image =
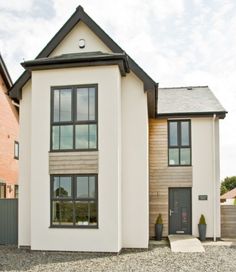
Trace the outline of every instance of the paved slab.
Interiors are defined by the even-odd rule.
[[[152,246],[152,245],[157,246],[169,246],[169,242],[168,239],[162,239],[161,241],[153,240],[149,240],[149,245]]]
[[[170,243],[171,251],[174,252],[205,252],[205,250],[200,241],[195,237],[191,235],[169,235],[168,238]]]
[[[215,242],[213,241],[207,241],[209,240],[202,242],[203,246],[221,246],[232,247],[236,247],[236,239],[230,238],[223,238],[220,240]]]

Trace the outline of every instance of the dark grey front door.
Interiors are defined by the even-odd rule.
[[[169,188],[169,234],[191,234],[191,188]]]

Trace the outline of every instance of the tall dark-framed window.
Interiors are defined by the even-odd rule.
[[[82,175],[51,175],[51,227],[92,228],[98,228],[98,187],[97,174],[84,174]]]
[[[172,121],[168,121],[168,165],[171,166],[190,166],[191,164],[191,124],[190,120],[170,120]]]
[[[97,138],[98,132],[98,102],[97,85],[80,85],[78,86],[52,87],[51,90],[51,151],[93,150],[97,150],[98,142]]]

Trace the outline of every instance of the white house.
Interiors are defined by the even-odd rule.
[[[163,214],[165,236],[171,233],[186,233],[198,235],[197,226],[201,212],[205,215],[207,222],[207,237],[220,237],[219,184],[219,119],[225,117],[226,111],[207,87],[177,88],[158,89],[158,84],[145,73],[79,6],[75,12],[35,59],[21,63],[26,70],[10,90],[10,96],[20,102],[20,151],[19,246],[30,246],[32,250],[57,250],[119,252],[123,247],[138,248],[148,248],[149,238],[154,237],[154,222],[159,213]]]

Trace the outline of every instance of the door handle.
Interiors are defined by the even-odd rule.
[[[174,212],[174,211],[170,209],[169,211],[169,215],[172,216],[172,215]]]

